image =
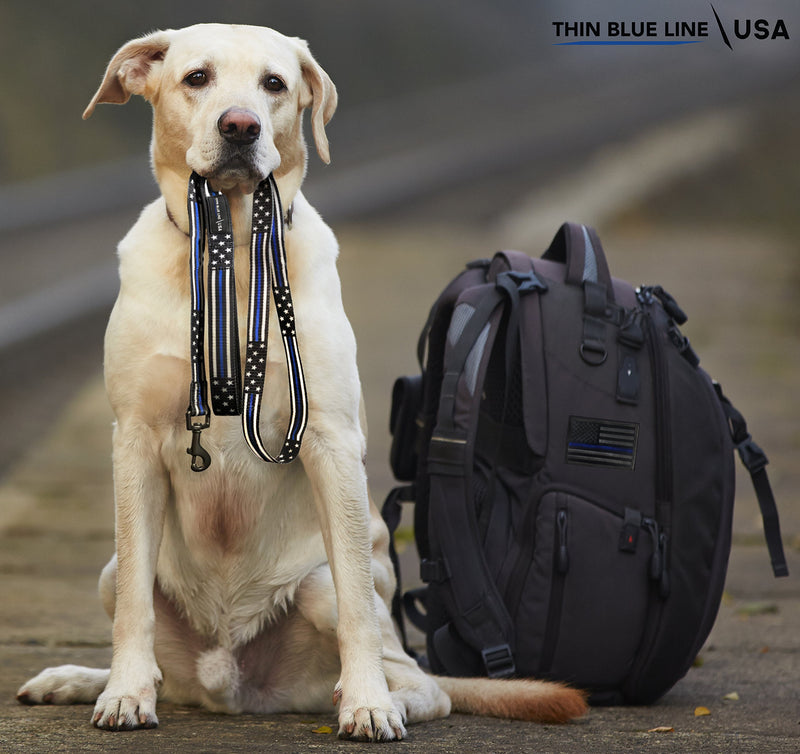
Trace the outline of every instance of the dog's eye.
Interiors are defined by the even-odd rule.
[[[184,79],[184,83],[191,87],[201,87],[207,83],[208,77],[204,71],[200,70],[189,73]]]
[[[273,92],[280,92],[286,89],[286,86],[282,79],[274,75],[269,75],[264,81],[264,85],[267,90]]]

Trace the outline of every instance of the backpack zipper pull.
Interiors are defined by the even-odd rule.
[[[649,306],[653,304],[654,298],[653,292],[654,290],[654,286],[640,285],[635,291],[637,299],[642,306]]]
[[[655,581],[660,580],[662,571],[662,564],[660,540],[660,533],[658,524],[654,519],[648,518],[642,518],[642,526],[646,528],[650,534],[652,543],[652,553],[650,563],[650,570],[649,575],[651,580]]]
[[[651,291],[660,301],[665,312],[679,325],[683,325],[688,320],[687,316],[671,295],[660,286],[655,286]]]
[[[557,513],[557,517],[556,521],[558,530],[558,539],[557,568],[558,572],[563,574],[567,572],[569,568],[569,555],[567,545],[567,532],[568,522],[567,511],[561,508]]]
[[[661,568],[659,588],[660,595],[664,600],[670,595],[670,584],[668,571],[667,552],[668,536],[666,532],[662,531],[659,536],[659,542],[661,562]]]

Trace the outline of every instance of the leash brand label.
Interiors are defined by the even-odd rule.
[[[216,226],[217,233],[221,233],[225,227],[225,223],[227,214],[227,210],[223,207],[221,199],[217,196],[211,197],[212,203],[213,221]]]

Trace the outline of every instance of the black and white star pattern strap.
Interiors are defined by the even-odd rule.
[[[190,339],[191,371],[192,376],[189,407],[187,411],[187,429],[191,429],[195,418],[207,419],[209,415],[204,351],[205,339],[205,299],[202,273],[205,242],[205,215],[201,199],[205,181],[193,173],[189,181],[187,202],[190,226],[191,292],[191,335]]]
[[[267,462],[288,463],[297,456],[308,418],[307,395],[297,339],[283,236],[284,227],[282,206],[276,183],[271,175],[260,184],[254,195],[252,229],[247,344],[244,381],[241,374],[233,256],[233,233],[229,207],[223,194],[212,191],[205,179],[193,173],[189,182],[188,201],[191,229],[191,353],[192,379],[186,427],[194,432],[193,448],[199,447],[199,434],[210,422],[205,373],[205,303],[202,274],[205,237],[208,233],[209,365],[213,409],[216,415],[242,415],[245,440],[257,455]],[[290,389],[290,423],[280,452],[276,457],[268,452],[260,436],[259,421],[267,364],[267,346],[270,294],[275,298],[278,321],[286,357]],[[191,463],[194,470],[204,470],[210,462],[205,453],[205,462]]]
[[[308,417],[307,394],[296,334],[283,235],[283,213],[280,198],[274,179],[271,174],[257,189],[254,196],[251,248],[250,291],[248,322],[248,345],[245,366],[243,427],[245,438],[252,450],[264,460],[279,463],[288,463],[297,456]],[[269,312],[269,288],[275,299],[279,325],[285,353],[288,375],[290,398],[290,414],[288,427],[280,453],[274,457],[265,447],[258,430],[266,366]]]
[[[209,325],[208,334],[209,368],[211,379],[211,401],[215,415],[233,416],[241,414],[241,390],[240,355],[235,285],[233,228],[227,198],[221,193],[213,192],[205,181],[203,194],[208,238],[208,295]]]

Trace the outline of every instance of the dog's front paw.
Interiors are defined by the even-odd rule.
[[[350,700],[344,698],[341,681],[334,690],[334,702],[340,702],[339,717],[339,738],[367,741],[389,741],[403,739],[406,735],[403,716],[393,703],[387,691],[374,695],[382,698]]]
[[[131,730],[139,728],[154,728],[158,726],[158,719],[155,712],[157,695],[156,688],[156,681],[144,684],[137,688],[110,682],[98,699],[92,717],[92,722],[95,727],[107,730]]]
[[[93,714],[92,721],[95,727],[107,730],[131,730],[139,728],[155,728],[159,724],[155,711],[156,694],[154,690],[133,695],[112,693],[105,692],[99,697]]]

